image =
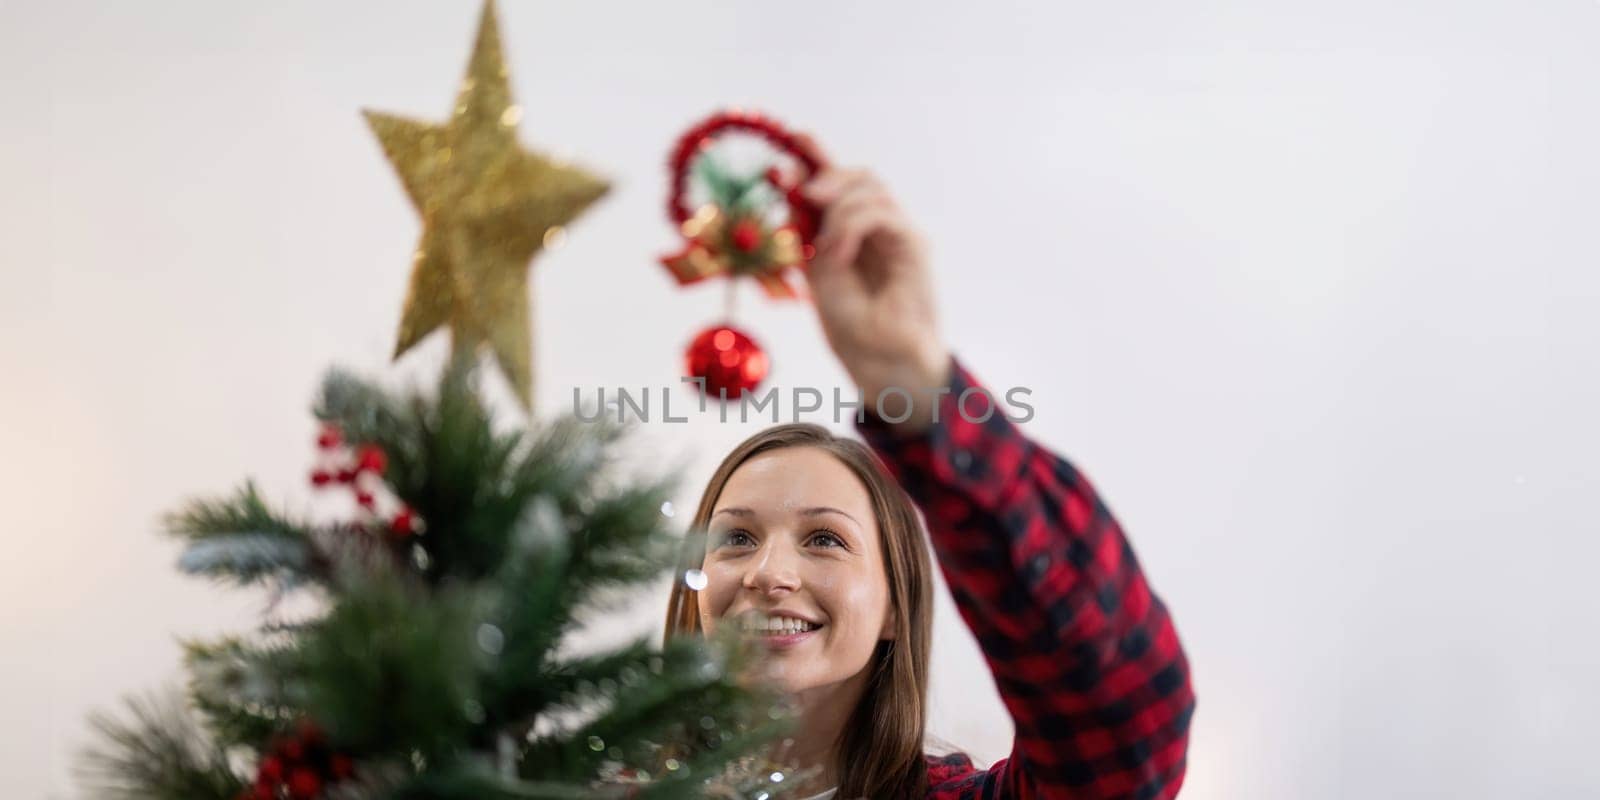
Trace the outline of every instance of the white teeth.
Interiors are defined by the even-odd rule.
[[[778,616],[769,616],[765,617],[750,615],[743,618],[742,625],[743,629],[747,631],[780,635],[791,634],[813,630],[818,626],[795,618]]]

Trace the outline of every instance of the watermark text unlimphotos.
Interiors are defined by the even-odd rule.
[[[878,392],[876,398],[865,398],[860,389],[843,390],[837,386],[831,388],[831,403],[824,401],[829,395],[814,386],[770,387],[761,392],[744,392],[734,398],[721,393],[713,405],[705,394],[703,378],[682,378],[683,383],[692,384],[693,399],[678,398],[680,413],[674,414],[672,387],[641,387],[636,390],[623,387],[597,387],[586,397],[582,387],[573,387],[573,414],[583,423],[614,419],[618,422],[641,422],[688,423],[692,418],[687,412],[713,417],[720,422],[761,420],[798,422],[815,418],[810,415],[829,414],[833,423],[840,423],[846,410],[862,423],[869,413],[888,423],[906,422],[920,407],[932,409],[932,421],[937,423],[941,414],[950,414],[945,398],[953,400],[953,411],[969,422],[984,423],[998,413],[1013,423],[1025,423],[1033,419],[1034,407],[1022,399],[1032,395],[1030,387],[1011,387],[999,398],[983,387],[971,387],[952,397],[950,386],[926,391],[890,386]]]

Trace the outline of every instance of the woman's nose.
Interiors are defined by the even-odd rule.
[[[793,591],[799,587],[800,580],[793,555],[788,548],[768,542],[761,550],[744,575],[743,584],[745,588],[759,591],[764,594],[771,594],[776,592]]]

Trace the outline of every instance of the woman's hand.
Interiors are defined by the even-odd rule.
[[[939,391],[949,381],[950,355],[938,329],[926,244],[884,187],[869,171],[828,167],[812,178],[800,191],[821,213],[815,254],[806,273],[816,309],[828,343],[861,391],[867,412],[894,418],[906,413],[905,396],[897,392],[886,395],[878,407],[879,394],[890,388],[904,389],[913,398],[910,417],[900,425],[901,431],[919,431],[931,424]],[[801,142],[827,164],[809,137]]]

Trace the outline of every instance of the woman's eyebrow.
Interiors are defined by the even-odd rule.
[[[822,506],[800,509],[798,513],[805,516],[813,516],[828,513],[835,513],[850,519],[859,525],[860,521],[848,513],[834,507]],[[717,510],[712,516],[726,513],[738,516],[751,516],[756,513],[751,509],[746,507],[729,507]]]

